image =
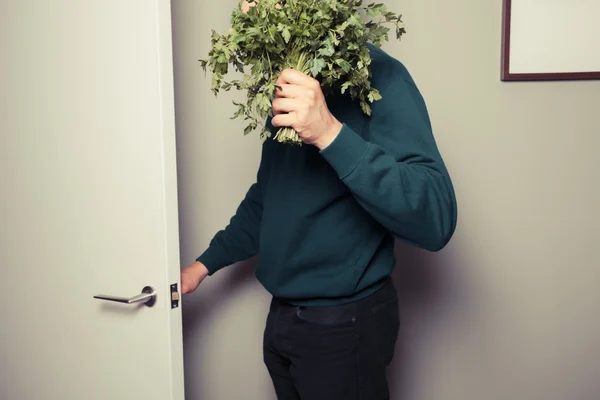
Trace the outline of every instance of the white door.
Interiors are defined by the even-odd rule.
[[[48,0],[44,1],[2,0],[0,4],[0,293],[0,400],[64,399],[69,400],[183,400],[183,375],[181,313],[170,286],[179,283],[179,267],[170,10],[169,0]],[[151,308],[142,302],[129,304],[93,298],[97,295],[132,297],[139,294],[145,286],[155,289],[155,303]]]

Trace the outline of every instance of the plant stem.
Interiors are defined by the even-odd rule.
[[[298,145],[301,146],[303,142],[299,137],[297,133],[293,128],[289,127],[283,127],[285,128],[280,128],[276,135],[275,135],[274,139],[281,143]]]

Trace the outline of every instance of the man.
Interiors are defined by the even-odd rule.
[[[195,290],[203,279],[224,267],[259,254],[256,277],[273,296],[264,334],[264,360],[272,379],[279,400],[380,400],[389,398],[386,370],[392,360],[399,327],[397,294],[390,275],[394,267],[394,238],[431,251],[441,250],[450,239],[456,227],[456,202],[452,183],[434,139],[425,103],[406,68],[383,51],[370,45],[371,56],[372,86],[379,90],[383,98],[372,105],[372,116],[368,117],[348,95],[333,95],[326,99],[318,81],[298,71],[288,69],[282,72],[277,82],[281,87],[272,103],[274,117],[266,123],[273,134],[281,127],[293,127],[304,142],[304,146],[285,145],[270,139],[264,143],[257,178],[226,228],[216,234],[209,247],[193,264],[181,271],[181,286],[184,294]]]

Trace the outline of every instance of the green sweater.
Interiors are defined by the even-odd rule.
[[[395,266],[394,238],[431,251],[443,249],[455,230],[457,213],[456,200],[451,180],[435,142],[425,103],[408,71],[401,63],[370,44],[371,55],[372,86],[379,90],[383,98],[372,105],[372,116],[368,117],[347,95],[337,95],[326,98],[330,111],[344,126],[334,141],[322,151],[310,145],[297,146],[281,144],[269,138],[264,144],[256,183],[252,185],[228,226],[216,234],[209,247],[198,259],[207,267],[211,275],[220,269],[258,254],[257,278],[272,295],[298,305],[334,305],[363,298],[380,288]],[[277,130],[267,120],[267,126],[274,134]]]

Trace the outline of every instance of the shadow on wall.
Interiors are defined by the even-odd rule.
[[[396,400],[415,399],[415,393],[417,382],[418,365],[422,362],[428,347],[428,336],[436,326],[442,325],[441,321],[451,308],[456,309],[457,290],[451,277],[452,266],[454,261],[451,253],[448,249],[435,253],[429,252],[397,241],[395,248],[397,265],[392,276],[398,292],[401,322],[394,360],[388,371],[391,399]]]
[[[217,371],[206,372],[206,368],[213,366],[212,361],[216,354],[220,354],[223,345],[228,340],[212,335],[219,330],[214,326],[222,326],[223,313],[231,309],[231,302],[237,302],[240,293],[247,293],[247,289],[256,283],[254,275],[256,264],[256,257],[229,267],[225,271],[219,271],[215,278],[201,284],[202,289],[188,295],[190,297],[183,308],[184,372],[187,400],[222,398],[221,393],[231,391],[231,388],[222,387],[220,381],[214,381],[217,373],[222,375],[224,371],[222,364]],[[254,348],[257,343],[244,343],[250,338],[256,339],[256,333],[243,335],[238,344],[246,352],[249,346]],[[244,325],[244,331],[256,328]],[[238,372],[233,372],[234,378]]]
[[[183,317],[183,333],[184,337],[188,334],[199,331],[199,327],[203,326],[203,321],[214,317],[213,312],[216,310],[215,303],[219,301],[219,297],[210,292],[204,293],[197,291],[194,295],[199,296],[208,301],[192,301],[187,309],[185,309]],[[229,267],[226,274],[221,271],[221,275],[226,275],[223,279],[219,279],[219,290],[225,293],[235,293],[242,286],[255,279],[254,275],[256,266],[257,256],[248,260]],[[203,286],[207,283],[202,283]]]

